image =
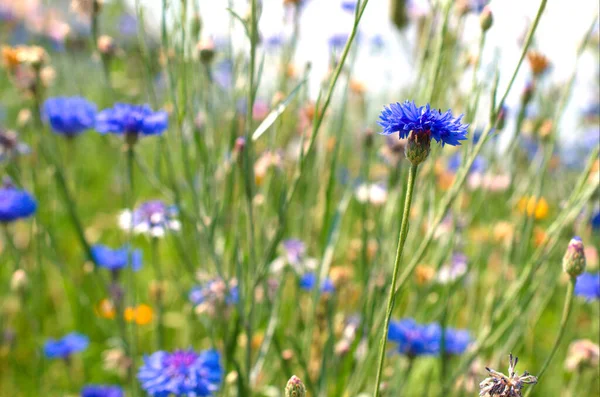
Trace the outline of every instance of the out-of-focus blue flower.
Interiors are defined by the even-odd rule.
[[[299,283],[300,288],[307,291],[311,291],[314,287],[316,283],[317,278],[315,273],[307,273],[302,276]],[[321,286],[321,293],[334,293],[335,289],[334,285],[331,279],[327,277],[322,281]]]
[[[388,332],[388,340],[395,342],[398,346],[398,351],[410,357],[426,355],[440,355],[442,335],[442,328],[438,323],[424,324],[418,324],[413,318],[408,318],[397,321],[391,321]],[[445,343],[445,354],[456,355],[462,354],[465,351],[471,340],[469,331],[451,328],[446,328],[444,337]]]
[[[67,358],[73,354],[85,350],[89,344],[89,338],[82,334],[74,332],[66,335],[62,338],[57,340],[53,339],[47,340],[44,346],[44,353],[47,358]]]
[[[178,211],[176,206],[168,206],[163,202],[159,200],[152,200],[142,204],[133,211],[133,214],[128,210],[123,211],[119,217],[119,226],[126,231],[133,230],[134,233],[141,234],[147,234],[152,237],[159,238],[164,236],[168,230],[176,231],[180,230],[181,224],[177,219]]]
[[[74,137],[91,128],[94,127],[96,115],[96,105],[81,97],[76,96],[74,97],[55,97],[47,99],[42,107],[43,115],[45,119],[55,133],[64,135],[70,137]]]
[[[0,128],[0,162],[11,158],[15,156],[31,153],[30,147],[26,144],[20,141],[16,133],[12,131],[7,131]]]
[[[335,33],[329,37],[328,42],[329,47],[333,50],[342,49],[345,45],[349,37],[349,33]]]
[[[382,134],[387,135],[398,133],[400,139],[408,137],[411,131],[416,134],[428,134],[443,146],[447,144],[455,146],[460,145],[460,141],[466,139],[468,124],[461,124],[462,115],[456,118],[454,118],[450,110],[443,113],[435,109],[431,109],[429,104],[419,107],[415,105],[414,101],[405,101],[403,104],[397,103],[390,104],[381,112],[378,124],[383,128]]]
[[[455,355],[459,355],[465,352],[468,346],[471,341],[470,333],[466,330],[450,328],[445,328],[445,347],[444,349],[446,354]]]
[[[106,133],[140,135],[159,135],[167,129],[168,125],[168,114],[164,111],[159,111],[155,112],[147,105],[135,105],[120,103],[116,103],[113,108],[106,109],[98,113],[96,119],[96,130],[101,133]]]
[[[81,397],[124,397],[124,393],[121,387],[114,385],[87,385],[82,388],[81,393]]]
[[[478,14],[482,12],[484,8],[488,4],[490,0],[470,0],[469,2],[470,10]]]
[[[284,39],[283,34],[279,33],[275,34],[273,34],[265,37],[263,40],[263,44],[266,49],[271,50],[275,50],[279,48],[283,45],[284,41]]]
[[[235,281],[231,282],[229,286],[221,279],[214,279],[202,285],[196,286],[191,289],[188,295],[190,302],[195,305],[205,304],[217,305],[224,302],[225,304],[230,305],[236,304],[239,300],[239,294],[237,284]]]
[[[37,208],[37,203],[34,197],[29,193],[27,191],[18,189],[9,182],[0,187],[0,223],[7,223],[15,221],[19,219],[26,218],[34,214]]]
[[[228,89],[232,86],[233,82],[233,63],[229,60],[224,60],[218,63],[217,63],[212,71],[212,77],[215,82],[220,88],[224,89]]]
[[[343,10],[352,13],[354,13],[357,5],[357,0],[342,0],[340,5],[342,9]]]
[[[600,209],[593,214],[592,215],[590,219],[590,224],[593,230],[597,231],[600,230]]]
[[[119,31],[121,35],[126,37],[133,36],[137,34],[137,21],[136,17],[130,14],[124,14],[119,18],[118,27]]]
[[[376,49],[380,49],[384,47],[385,45],[385,40],[382,34],[376,34],[375,35],[371,37],[370,42],[371,46]]]
[[[588,301],[592,301],[600,299],[600,273],[583,273],[576,279],[576,283],[574,291],[575,295],[583,297]]]
[[[462,162],[462,158],[463,156],[461,152],[456,152],[449,158],[447,167],[449,171],[453,173],[457,172]],[[487,164],[486,160],[481,156],[476,156],[476,157],[470,169],[469,168],[469,173],[481,173],[485,172]]]
[[[397,321],[392,321],[389,326],[388,335],[388,339],[398,345],[398,351],[411,357],[426,355],[434,355],[438,354],[440,349],[441,327],[437,324],[425,324],[427,325],[418,324],[413,318],[408,318]]]
[[[220,363],[220,354],[214,350],[208,350],[197,353],[192,350],[179,350],[172,353],[161,351],[156,352],[149,356],[144,357],[144,364],[139,370],[137,376],[143,388],[151,397],[166,397],[170,395],[202,397],[210,396],[219,389],[223,374],[223,370]]]
[[[129,256],[128,248],[125,246],[119,249],[112,249],[104,245],[97,244],[91,248],[93,257],[98,265],[112,271],[116,271],[124,269],[128,264],[129,260],[128,256]],[[142,263],[142,254],[140,250],[133,250],[131,253],[131,266],[134,271],[138,271],[141,267]]]

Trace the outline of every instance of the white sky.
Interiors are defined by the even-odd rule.
[[[355,77],[376,93],[381,94],[386,102],[406,100],[397,96],[402,87],[414,77],[414,71],[408,63],[406,53],[414,41],[415,32],[413,27],[400,36],[388,18],[389,0],[370,0],[360,25],[363,38],[368,39],[375,35],[382,35],[386,41],[384,52],[378,55],[370,54],[366,46],[359,55],[355,70]],[[577,46],[599,11],[598,0],[552,0],[548,3],[535,37],[535,46],[552,61],[553,71],[546,77],[553,83],[565,82],[571,75],[574,65]],[[492,61],[498,58],[501,75],[499,93],[505,88],[520,54],[519,37],[523,35],[528,21],[532,21],[539,5],[539,0],[492,0],[490,4],[494,15],[494,24],[488,33],[481,71],[493,71]],[[311,0],[304,11],[301,23],[301,38],[296,56],[296,62],[299,67],[309,61],[312,65],[311,94],[316,95],[318,85],[327,70],[328,55],[327,40],[333,33],[350,32],[353,16],[340,10],[340,0]],[[590,55],[581,60],[577,83],[562,125],[564,134],[571,134],[578,123],[578,109],[600,98],[596,81],[599,65],[596,57]],[[228,33],[230,16],[226,9],[228,0],[199,0],[205,34],[224,36]],[[265,37],[283,31],[284,10],[282,6],[283,0],[263,0],[263,13],[261,19],[260,29]],[[509,108],[515,108],[518,103],[521,89],[530,75],[525,63],[506,102]],[[478,18],[472,15],[467,18],[464,32],[475,53],[480,33]],[[161,0],[140,0],[154,16],[155,20],[159,20]],[[243,16],[247,7],[247,0],[233,0],[234,9]],[[237,40],[243,41],[242,35],[238,32]]]

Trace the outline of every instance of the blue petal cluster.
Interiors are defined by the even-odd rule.
[[[440,354],[442,337],[442,328],[438,323],[424,324],[420,324],[411,318],[408,318],[397,321],[391,321],[388,332],[388,339],[398,345],[398,352],[406,355],[412,357],[427,355],[436,355]],[[446,328],[444,337],[446,354],[459,355],[465,351],[471,341],[471,337],[468,331],[451,328]]]
[[[66,335],[62,338],[57,340],[51,339],[47,340],[44,346],[44,353],[47,358],[67,358],[73,354],[85,350],[89,344],[89,338],[82,334],[74,332]]]
[[[228,292],[225,282],[219,279],[215,279],[210,281],[203,285],[196,286],[191,289],[188,295],[190,302],[194,305],[198,305],[207,302],[213,303],[218,302],[224,302],[228,305],[236,304],[239,300],[239,293],[237,285],[229,285]]]
[[[91,248],[94,259],[98,265],[112,271],[117,271],[126,267],[128,263],[128,248],[125,246],[118,249],[112,249],[104,245],[97,244]],[[142,265],[142,254],[140,250],[133,250],[131,254],[131,266],[134,271],[138,271]]]
[[[458,152],[455,153],[449,158],[447,166],[449,171],[453,173],[456,173],[460,167],[462,163],[462,154]],[[474,161],[470,169],[469,168],[469,173],[481,173],[485,172],[487,165],[486,160],[481,156],[476,156]]]
[[[37,203],[33,196],[26,191],[18,189],[12,186],[7,186],[3,187],[0,187],[0,223],[7,223],[15,221],[19,219],[26,218],[34,214],[37,208]]]
[[[137,376],[141,383],[143,388],[150,396],[159,397],[166,397],[171,395],[203,397],[210,396],[218,390],[222,379],[223,371],[220,362],[220,354],[214,350],[208,350],[198,353],[191,350],[180,350],[172,353],[161,351],[156,352],[149,356],[144,357],[144,364],[139,370]]]
[[[600,210],[598,211],[597,211],[593,214],[592,215],[590,219],[590,223],[593,230],[596,231],[600,230]]]
[[[47,99],[44,104],[42,109],[44,118],[51,127],[54,132],[60,134],[70,137],[74,137],[91,128],[94,127],[96,118],[96,105],[81,97],[75,97],[55,97]]]
[[[403,103],[394,103],[384,108],[380,115],[378,123],[383,129],[382,134],[387,135],[398,133],[400,139],[408,137],[411,131],[417,134],[422,133],[430,133],[432,138],[439,142],[443,146],[446,144],[454,146],[459,145],[461,140],[466,140],[468,124],[461,123],[462,115],[455,118],[450,110],[443,112],[431,108],[429,104],[419,107],[415,105],[414,101],[406,101]]]
[[[314,287],[316,283],[317,278],[315,274],[310,272],[303,275],[300,279],[299,284],[300,288],[306,291],[311,291]],[[335,289],[334,285],[331,279],[325,278],[321,284],[321,293],[334,293]]]
[[[114,385],[87,385],[82,388],[81,393],[81,397],[124,397],[124,393],[121,387]]]
[[[575,288],[574,292],[576,296],[584,297],[588,301],[594,301],[600,299],[600,273],[592,274],[594,273],[582,273],[576,280]]]
[[[166,130],[168,126],[168,114],[164,111],[159,111],[155,112],[147,105],[135,105],[120,103],[116,103],[113,108],[109,108],[102,111],[96,116],[96,130],[101,133],[127,134],[142,135],[156,135],[160,134]]]

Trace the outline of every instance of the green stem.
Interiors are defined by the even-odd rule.
[[[134,204],[134,170],[135,156],[134,143],[127,144],[127,153],[126,170],[128,183],[127,196],[127,207],[133,214]],[[128,283],[127,289],[130,295],[129,302],[131,308],[135,310],[135,302],[136,298],[135,289],[135,282],[132,259],[133,251],[131,246],[133,231],[133,222],[131,222],[130,229],[127,238],[128,262],[128,269],[126,269],[128,277],[127,283]],[[131,322],[130,340],[129,347],[129,352],[132,360],[135,360],[137,347],[137,333],[135,317]],[[135,375],[133,376],[132,367],[130,370],[129,377],[131,384],[132,395],[137,396],[137,387]]]
[[[156,326],[157,336],[157,350],[161,350],[163,348],[164,340],[163,311],[163,277],[162,272],[159,261],[158,246],[158,238],[153,237],[151,242],[152,254],[152,261],[155,273],[156,280],[158,284],[156,299],[157,322]]]
[[[408,232],[408,226],[410,211],[418,165],[413,164],[409,171],[402,218],[398,244],[397,249],[393,272],[393,276],[387,303],[386,315],[383,329],[383,333],[380,344],[379,358],[374,395],[376,397],[380,395],[380,385],[385,355],[389,325],[393,309],[395,298],[396,281],[398,276],[403,249]]]
[[[549,355],[546,360],[542,366],[542,368],[537,376],[538,382],[542,377],[548,368],[560,345],[560,343],[564,335],[566,328],[571,312],[572,304],[573,300],[576,277],[571,277],[567,289],[559,330],[557,335],[552,349]],[[526,397],[530,394],[533,389],[534,388],[530,388],[527,393]]]

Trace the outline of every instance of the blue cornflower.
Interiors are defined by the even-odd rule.
[[[397,343],[399,352],[412,357],[424,355],[434,355],[438,354],[440,350],[441,328],[438,324],[425,324],[427,325],[418,324],[413,318],[409,318],[396,321],[392,321],[389,326],[388,335],[389,340]]]
[[[72,332],[57,340],[53,339],[49,339],[44,346],[44,353],[47,358],[61,358],[65,359],[71,356],[72,354],[80,352],[86,349],[89,344],[89,338],[82,334],[76,332]]]
[[[9,182],[0,187],[0,223],[7,223],[15,221],[19,219],[26,218],[34,214],[37,208],[37,203],[33,196],[29,193],[27,191],[18,189]]]
[[[64,135],[68,137],[74,137],[91,128],[94,127],[96,115],[96,105],[81,97],[76,96],[74,97],[55,97],[47,99],[43,106],[43,114],[45,119],[55,133]]]
[[[216,306],[220,303],[224,303],[228,305],[236,304],[239,300],[239,293],[237,285],[234,279],[229,286],[221,279],[213,279],[202,285],[196,286],[191,289],[188,295],[190,302],[196,306],[204,303],[207,304],[211,304]]]
[[[87,385],[82,388],[81,393],[81,397],[124,397],[124,393],[121,387],[114,385]]]
[[[487,164],[486,160],[481,156],[476,156],[474,161],[470,169],[469,168],[469,173],[482,173],[485,171]],[[453,173],[457,172],[462,162],[462,153],[456,152],[449,158],[448,163],[448,170]]]
[[[343,10],[352,13],[354,13],[357,5],[357,0],[342,0],[340,5],[342,9]]]
[[[142,384],[142,388],[151,396],[158,397],[166,397],[170,395],[203,397],[211,395],[218,390],[222,379],[223,371],[220,362],[220,354],[214,350],[207,350],[197,353],[192,350],[179,350],[172,353],[161,351],[156,352],[149,356],[144,357],[144,365],[139,369],[137,377]]]
[[[593,230],[600,230],[600,209],[593,214],[592,215],[590,219],[590,224]]]
[[[128,264],[128,248],[125,246],[119,249],[112,249],[103,245],[97,244],[91,248],[93,257],[99,266],[112,271],[116,271],[124,269]],[[142,263],[142,254],[140,250],[133,250],[131,254],[131,266],[134,271],[140,270]]]
[[[584,273],[577,277],[574,291],[575,295],[583,297],[588,301],[592,301],[600,299],[600,273],[592,274],[594,273]]]
[[[109,108],[99,112],[96,118],[96,130],[101,133],[125,134],[131,136],[137,137],[140,135],[159,135],[168,128],[168,114],[164,111],[159,111],[155,112],[147,105],[135,105],[120,103],[116,103],[113,108]]]
[[[122,229],[128,232],[131,230],[137,234],[146,234],[154,238],[163,238],[167,231],[180,231],[181,225],[177,218],[178,210],[176,206],[170,206],[159,200],[152,200],[143,203],[132,212],[128,210],[123,211],[119,217],[119,224]]]
[[[409,137],[409,133],[426,135],[434,139],[443,146],[446,144],[454,146],[459,145],[461,140],[466,140],[467,130],[468,124],[461,123],[462,115],[455,118],[450,110],[443,113],[435,109],[431,109],[429,104],[419,107],[415,105],[414,101],[406,101],[402,104],[398,103],[393,103],[388,106],[381,112],[378,124],[383,128],[382,134],[387,135],[398,133],[400,139]]]
[[[307,291],[311,291],[314,287],[316,283],[317,278],[315,273],[307,273],[302,276],[299,283],[300,288]],[[325,278],[321,284],[321,293],[333,293],[335,290],[334,284],[330,278]]]
[[[470,333],[466,330],[457,329],[451,328],[445,328],[445,353],[452,355],[459,355],[465,352],[471,340]]]

